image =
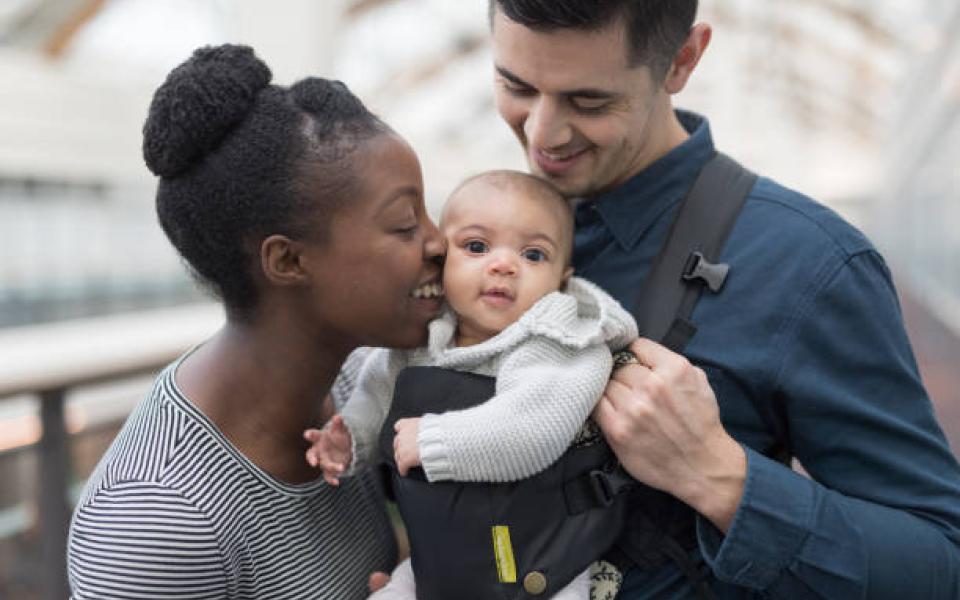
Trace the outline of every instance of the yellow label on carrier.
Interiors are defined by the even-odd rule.
[[[513,550],[508,526],[493,526],[492,531],[494,555],[496,563],[499,581],[502,583],[517,583],[516,567]]]

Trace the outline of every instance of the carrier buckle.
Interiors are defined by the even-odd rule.
[[[729,269],[729,265],[724,263],[711,263],[707,261],[701,252],[695,251],[689,256],[683,270],[682,279],[689,281],[696,279],[700,279],[705,282],[708,288],[715,293],[721,289],[727,276]]]
[[[616,495],[614,488],[609,476],[605,471],[599,470],[594,470],[589,473],[590,486],[597,501],[598,506],[605,507],[611,505]]]

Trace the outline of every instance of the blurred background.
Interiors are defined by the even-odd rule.
[[[308,74],[339,78],[412,143],[422,159],[429,206],[435,216],[444,196],[467,174],[493,167],[525,168],[521,151],[494,111],[485,0],[69,0],[0,0],[0,599],[64,598],[63,539],[70,509],[86,477],[157,368],[217,328],[222,316],[192,283],[154,221],[154,180],[141,162],[140,133],[150,95],[168,71],[199,45],[232,42],[252,44],[274,71],[276,82],[287,83]],[[829,204],[868,234],[882,250],[895,274],[916,355],[955,453],[960,446],[960,42],[960,5],[954,0],[701,0],[701,19],[714,24],[714,42],[678,105],[709,115],[717,145],[750,167]]]

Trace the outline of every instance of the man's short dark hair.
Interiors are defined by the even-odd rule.
[[[650,67],[656,79],[662,79],[666,74],[676,54],[686,39],[695,19],[698,7],[698,0],[489,0],[489,12],[492,24],[495,9],[499,9],[510,20],[537,31],[548,31],[565,28],[589,30],[600,30],[623,17],[626,24],[629,44],[629,61],[634,65],[642,64]]]

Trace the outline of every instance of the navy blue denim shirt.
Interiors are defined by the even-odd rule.
[[[726,430],[747,449],[748,469],[743,498],[726,536],[701,517],[697,522],[698,553],[714,572],[713,588],[719,598],[960,598],[960,469],[936,421],[902,323],[897,297],[886,264],[868,240],[831,210],[762,176],[747,200],[720,259],[732,267],[721,294],[704,293],[692,316],[698,331],[684,352],[708,373]],[[677,113],[691,137],[615,191],[585,200],[576,209],[575,273],[599,284],[630,309],[679,204],[714,149],[707,120],[683,111]],[[656,571],[630,570],[620,598],[685,598],[697,596],[677,568],[670,564]],[[812,480],[764,456],[776,441],[753,402],[782,407],[792,451]]]

